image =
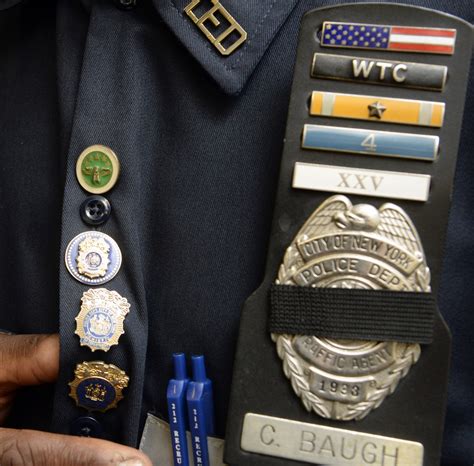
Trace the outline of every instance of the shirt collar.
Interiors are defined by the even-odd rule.
[[[296,4],[298,0],[219,0],[200,0],[193,0],[197,3],[195,11],[197,17],[201,17],[205,12],[217,4],[221,4],[247,33],[247,38],[234,52],[227,56],[222,55],[202,31],[185,12],[186,6],[190,4],[192,0],[152,0],[160,15],[177,37],[195,58],[225,92],[229,94],[239,93],[242,89],[280,28]],[[208,20],[206,24],[212,34],[212,23]],[[225,20],[217,11],[216,15],[224,24]]]
[[[246,40],[230,55],[225,56],[220,53],[202,31],[185,12],[185,8],[190,4],[192,0],[152,0],[156,10],[181,42],[224,91],[229,94],[236,94],[241,91],[273,39],[295,6],[298,0],[193,0],[197,4],[195,10],[196,15],[200,17],[209,9],[220,5],[230,14],[247,33]],[[23,0],[0,0],[0,10],[10,8]],[[222,21],[221,26],[225,28],[225,19],[218,10],[215,17]],[[208,20],[206,24],[210,33],[214,33],[212,23]],[[91,0],[82,0],[83,4],[90,7]]]
[[[5,10],[9,8],[14,6],[22,1],[23,0],[0,0],[0,11]]]

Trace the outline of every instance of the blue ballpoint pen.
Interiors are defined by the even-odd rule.
[[[193,451],[194,466],[210,466],[207,436],[214,434],[214,414],[212,390],[212,383],[206,376],[204,356],[192,356],[193,379],[189,383],[187,393],[187,397],[188,411]]]
[[[186,394],[189,381],[186,374],[186,362],[184,353],[175,353],[173,356],[175,374],[175,378],[169,381],[167,391],[167,398],[170,428],[172,449],[173,449],[174,466],[189,466],[188,446],[186,432],[187,421],[186,398]]]

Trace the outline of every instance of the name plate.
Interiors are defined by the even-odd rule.
[[[442,91],[445,85],[448,71],[446,66],[417,63],[393,61],[378,58],[373,59],[351,56],[314,53],[311,74],[312,78],[318,78],[369,83],[374,84],[423,89],[437,91]]]
[[[357,466],[423,466],[423,459],[424,449],[421,443],[377,435],[317,425],[251,413],[246,413],[244,420],[241,441],[241,449],[248,452],[255,453],[314,464],[326,465]]]
[[[292,188],[371,196],[386,198],[411,200],[424,202],[428,200],[431,177],[428,175],[366,169],[358,169],[341,166],[334,166],[296,162],[293,174]]]
[[[372,130],[305,124],[302,137],[302,148],[307,149],[354,153],[369,155],[374,155],[431,161],[436,159],[439,148],[439,137],[435,136]]]

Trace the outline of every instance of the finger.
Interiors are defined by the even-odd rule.
[[[18,386],[34,385],[53,382],[57,378],[59,366],[59,337],[57,334],[49,335],[34,335],[0,335],[0,390],[5,391]]]
[[[1,390],[0,392],[0,425],[4,425],[3,424],[7,418],[11,410],[13,404],[14,396],[14,392],[5,393],[1,393]]]
[[[37,431],[6,429],[0,428],[0,465],[5,466],[28,466],[33,464],[39,466],[153,466],[148,457],[136,449],[102,440],[45,433]]]

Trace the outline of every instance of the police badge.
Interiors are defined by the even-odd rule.
[[[397,205],[386,203],[378,209],[368,204],[353,205],[346,196],[338,195],[329,198],[321,204],[302,227],[286,252],[278,274],[277,284],[315,287],[430,292],[430,274],[418,234],[407,214]],[[283,363],[284,373],[290,380],[295,393],[300,397],[306,409],[326,418],[348,421],[362,419],[372,410],[378,407],[388,395],[394,392],[399,382],[407,373],[420,356],[420,345],[407,343],[342,340],[335,340],[305,335],[271,334]]]
[[[102,238],[97,238],[87,237],[80,242],[78,246],[77,267],[78,273],[91,279],[95,279],[106,275],[108,267],[110,263],[109,255],[110,251],[110,245]]]
[[[129,378],[124,371],[112,364],[107,364],[102,361],[84,361],[83,363],[77,364],[74,372],[75,376],[74,380],[69,383],[70,389],[69,396],[74,399],[76,405],[91,411],[97,411],[104,412],[110,409],[117,407],[117,403],[123,398],[122,390],[128,386]]]
[[[81,346],[88,346],[92,351],[99,350],[108,351],[112,345],[117,345],[120,337],[124,332],[123,324],[125,317],[129,312],[130,305],[127,300],[115,291],[110,291],[101,287],[101,289],[91,289],[83,294],[81,309],[76,319],[76,329],[75,333],[80,337],[80,342]]]

